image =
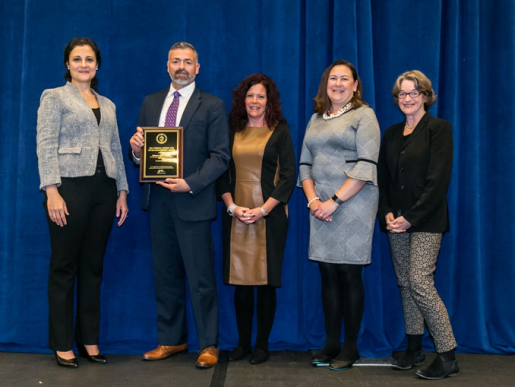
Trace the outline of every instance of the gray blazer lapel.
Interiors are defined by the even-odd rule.
[[[196,86],[195,89],[184,111],[180,122],[180,126],[184,128],[185,131],[190,121],[201,102],[201,91]]]
[[[108,115],[110,115],[110,113],[107,105],[105,101],[95,93],[100,109],[100,124],[98,125],[101,129],[105,127],[108,122]],[[95,117],[93,111],[91,111],[95,120],[95,124],[97,122]]]
[[[76,104],[76,108],[80,110],[89,121],[93,128],[97,128],[98,126],[97,121],[95,115],[84,98],[79,91],[72,83],[68,81],[66,85],[66,89],[75,100]],[[100,99],[98,94],[93,89],[92,92],[96,97],[98,102],[101,109],[103,105],[100,104]]]

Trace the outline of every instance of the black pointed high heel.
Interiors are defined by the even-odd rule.
[[[107,363],[107,360],[105,356],[99,353],[98,355],[89,355],[84,345],[79,343],[76,343],[78,348],[79,356],[85,358],[91,362],[97,363],[99,364],[103,364]]]
[[[60,366],[61,366],[69,368],[78,368],[78,362],[77,358],[69,359],[64,359],[59,356],[56,351],[54,351],[57,364]]]

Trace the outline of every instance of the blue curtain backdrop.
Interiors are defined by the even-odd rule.
[[[513,203],[515,174],[514,88],[515,78],[515,1],[511,0],[345,0],[265,0],[250,2],[242,0],[130,1],[3,0],[0,5],[1,98],[0,213],[0,351],[47,352],[47,306],[46,291],[50,252],[48,231],[38,186],[36,147],[36,114],[42,90],[63,85],[62,51],[70,39],[81,36],[91,37],[102,51],[103,63],[99,73],[99,91],[117,105],[120,134],[125,154],[145,95],[170,86],[166,66],[168,47],[182,39],[197,46],[201,66],[197,84],[204,90],[222,98],[230,107],[231,91],[249,73],[262,72],[276,79],[298,155],[322,71],[335,59],[346,59],[356,64],[364,86],[364,97],[375,110],[382,130],[403,119],[390,97],[395,78],[405,70],[420,69],[430,77],[439,98],[430,113],[451,121],[456,148],[449,193],[451,231],[444,237],[435,280],[438,291],[447,305],[460,352],[515,353],[515,207]],[[114,227],[106,255],[102,299],[101,349],[108,353],[141,353],[157,345],[156,319],[150,251],[148,215],[140,210],[141,195],[137,170],[125,160],[131,191],[129,197],[130,217],[122,228]],[[270,340],[272,349],[303,350],[322,347],[325,338],[318,267],[307,259],[308,214],[303,193],[297,188],[290,201],[290,227],[275,323]],[[376,227],[372,264],[364,270],[367,302],[358,346],[363,356],[385,356],[403,346],[404,328],[401,304],[386,237]],[[233,348],[237,342],[232,288],[222,285],[220,223],[213,223],[220,308],[220,348]],[[192,316],[189,310],[190,350],[196,350],[197,342]],[[424,346],[433,348],[426,334]]]

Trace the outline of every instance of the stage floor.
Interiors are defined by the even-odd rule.
[[[430,381],[419,379],[415,374],[417,367],[407,371],[397,371],[385,366],[361,366],[342,371],[332,371],[325,367],[313,368],[310,363],[311,352],[278,351],[271,353],[268,362],[258,365],[250,365],[247,360],[227,363],[227,352],[222,352],[219,364],[215,368],[204,370],[196,369],[194,365],[197,357],[195,353],[181,354],[161,361],[151,362],[142,361],[140,356],[128,355],[108,355],[108,365],[97,365],[79,357],[80,368],[71,370],[56,365],[53,355],[45,354],[32,354],[0,352],[0,386],[71,386],[75,387],[118,386],[210,386],[214,387],[271,386],[307,386],[312,387],[345,386],[429,386],[515,386],[515,356],[497,355],[457,354],[460,365],[460,376],[445,379],[441,381]],[[426,365],[430,364],[436,354],[428,353],[426,360]]]

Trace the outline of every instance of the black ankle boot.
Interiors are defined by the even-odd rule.
[[[454,355],[454,350],[442,354],[438,353],[436,358],[431,365],[423,370],[418,370],[416,374],[420,377],[425,379],[436,380],[442,379],[448,376],[457,376],[459,373],[459,364]]]
[[[422,348],[418,351],[414,351],[408,348],[401,356],[392,363],[392,368],[403,370],[407,370],[411,369],[414,365],[418,366],[424,364],[425,360],[425,354]]]

